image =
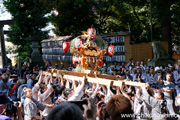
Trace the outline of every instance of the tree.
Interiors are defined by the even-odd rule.
[[[53,15],[49,17],[49,18],[52,23],[56,27],[55,32],[58,35],[71,35],[76,34],[76,35],[81,33],[81,30],[87,30],[91,25],[95,25],[95,21],[93,15],[92,6],[92,2],[87,0],[49,0],[39,0],[45,4],[43,5],[50,9],[49,10],[48,12],[54,9],[55,9],[58,11],[59,15],[57,16]]]
[[[46,14],[46,9],[39,0],[18,0],[20,1],[14,0],[4,0],[4,3],[3,3],[8,11],[8,13],[9,11],[15,20],[16,20],[14,24],[10,26],[10,28],[13,32],[13,34],[12,35],[8,35],[9,38],[6,40],[11,42],[16,45],[17,45],[17,49],[16,52],[20,54],[19,55],[18,57],[23,61],[28,61],[31,54],[31,41],[28,40],[35,34],[39,37],[43,38],[42,39],[47,37],[47,32],[49,31],[42,31],[41,29],[45,27],[48,20],[44,15]]]
[[[92,23],[96,28],[99,33],[115,32],[124,31],[128,31],[129,26],[131,30],[131,43],[151,42],[150,19],[150,13],[149,0],[145,1],[139,0],[41,0],[45,5],[47,7],[51,10],[54,8],[59,12],[59,16],[51,16],[50,19],[56,27],[58,35],[62,35],[77,34],[81,30],[85,30],[90,27]],[[153,37],[152,37],[154,41],[168,41],[169,45],[169,54],[172,55],[172,42],[180,46],[180,28],[177,26],[180,26],[180,14],[179,16],[180,8],[180,1],[176,0],[152,0],[152,25]]]

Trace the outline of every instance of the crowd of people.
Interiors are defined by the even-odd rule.
[[[98,83],[87,83],[85,77],[82,77],[80,81],[76,81],[72,78],[65,79],[62,75],[59,74],[55,77],[47,72],[49,68],[55,68],[61,70],[73,70],[73,65],[66,69],[62,64],[59,68],[57,65],[53,66],[49,63],[45,66],[34,66],[32,70],[24,64],[22,69],[17,68],[17,66],[13,67],[9,66],[0,70],[1,77],[0,80],[0,120],[13,120],[11,119],[20,120],[67,120],[106,120],[137,119],[178,119],[180,112],[180,66],[174,66],[169,63],[167,67],[159,66],[154,67],[145,65],[143,60],[135,62],[131,58],[128,64],[122,63],[120,64],[115,62],[108,66],[104,61],[104,67],[99,67],[98,71],[102,74],[113,75],[119,75],[124,77],[125,81],[134,81],[138,83],[146,83],[141,87],[126,85],[122,85],[118,87],[107,85],[102,85]]]

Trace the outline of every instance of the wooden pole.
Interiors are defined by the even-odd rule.
[[[5,44],[4,37],[3,25],[0,25],[0,36],[1,46],[1,50],[2,64],[3,69],[5,67],[7,63],[6,56]]]
[[[95,77],[92,75],[94,77],[89,77],[88,74],[81,73],[69,71],[57,70],[58,71],[52,70],[56,72],[57,73],[54,73],[49,70],[47,71],[49,72],[43,72],[43,74],[49,75],[53,74],[53,77],[55,77],[60,73],[63,77],[63,78],[77,81],[81,81],[83,76],[85,76],[87,80],[87,82],[94,83],[98,84],[96,83],[98,83],[102,85],[118,86],[120,86],[118,87],[122,86],[122,84],[134,86],[138,86],[141,87],[145,85],[145,83],[134,82],[132,81],[127,81],[119,79],[115,80],[114,79],[110,79],[110,75],[108,79],[104,78],[100,78],[96,76]]]

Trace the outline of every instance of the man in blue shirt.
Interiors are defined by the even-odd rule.
[[[8,88],[7,82],[8,80],[7,75],[5,73],[1,75],[0,86],[0,91],[4,91],[7,92]]]

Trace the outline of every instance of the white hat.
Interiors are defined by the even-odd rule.
[[[156,66],[158,67],[155,67],[155,71],[156,73],[159,69],[160,71],[160,67]]]
[[[175,106],[179,106],[180,104],[180,97],[178,97],[175,101]]]

